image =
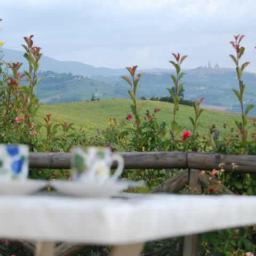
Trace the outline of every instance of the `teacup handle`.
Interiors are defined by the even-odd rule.
[[[117,179],[120,177],[123,171],[124,167],[124,162],[123,158],[119,155],[117,154],[113,154],[111,158],[112,160],[112,162],[116,162],[117,163],[117,167],[112,176],[112,178]]]

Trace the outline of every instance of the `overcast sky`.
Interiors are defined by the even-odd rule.
[[[252,71],[256,70],[256,52],[253,48],[256,44],[256,0],[250,0],[71,0],[0,0],[0,16],[3,20],[0,32],[0,39],[5,41],[5,48],[21,49],[22,37],[25,35],[34,34],[36,43],[42,47],[44,54],[60,60],[74,60],[98,66],[119,67],[136,64],[144,68],[158,67],[163,68],[169,67],[169,60],[172,52],[180,52],[189,56],[185,64],[186,68],[207,65],[208,61],[212,63],[227,67],[232,65],[228,55],[232,50],[229,42],[234,34],[242,33],[246,35],[244,43],[247,48],[246,59],[253,62],[250,69]]]

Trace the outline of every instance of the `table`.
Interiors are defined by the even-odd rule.
[[[111,256],[132,256],[139,255],[145,241],[174,237],[220,229],[256,224],[256,196],[210,196],[151,194],[118,198],[77,198],[41,195],[37,196],[0,196],[0,238],[38,241],[36,256],[54,255],[54,242],[59,241],[71,243],[79,243],[109,245],[115,245]]]

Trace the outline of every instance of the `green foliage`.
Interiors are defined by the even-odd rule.
[[[172,143],[176,144],[176,133],[180,131],[180,128],[176,120],[176,116],[178,111],[179,111],[179,105],[181,100],[182,100],[184,92],[183,85],[182,81],[184,74],[181,69],[181,65],[183,62],[187,57],[186,55],[183,56],[178,53],[176,54],[173,53],[174,61],[172,59],[170,62],[175,69],[175,75],[171,75],[171,78],[173,83],[173,87],[169,88],[168,89],[169,94],[173,101],[173,108],[171,126],[171,131],[170,129]]]
[[[253,104],[250,104],[246,106],[244,103],[244,95],[246,87],[246,86],[243,80],[243,74],[245,70],[245,69],[249,64],[249,62],[240,63],[245,51],[245,49],[241,44],[242,41],[244,37],[244,35],[236,35],[235,37],[234,35],[234,40],[230,42],[235,51],[235,55],[230,54],[230,56],[233,61],[235,65],[236,72],[236,76],[238,81],[239,86],[239,90],[233,89],[233,91],[240,104],[241,112],[241,122],[237,121],[235,122],[238,129],[240,133],[241,139],[243,146],[243,151],[244,149],[246,153],[247,152],[246,148],[247,146],[248,132],[247,126],[248,128],[248,116],[249,112],[253,110],[254,106]]]
[[[41,55],[39,47],[34,46],[32,36],[24,38],[25,42],[23,46],[25,50],[24,56],[28,62],[29,70],[23,73],[19,72],[22,65],[21,63],[6,63],[2,62],[2,64],[5,68],[0,70],[2,72],[1,77],[0,100],[0,127],[2,132],[0,136],[0,142],[20,142],[28,144],[33,148],[33,136],[31,136],[35,131],[36,127],[35,120],[35,115],[39,106],[38,101],[34,94],[34,89],[37,84],[38,80],[37,74],[39,66],[39,62]]]

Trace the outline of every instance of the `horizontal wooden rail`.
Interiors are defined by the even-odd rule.
[[[130,152],[128,153],[119,153],[124,157],[126,169],[145,169],[150,168],[154,169],[171,168],[177,168],[179,169],[186,168],[206,170],[210,170],[214,168],[218,169],[221,167],[228,171],[249,172],[256,172],[256,155],[225,155],[216,153],[180,152]],[[30,167],[34,168],[67,169],[70,168],[71,157],[71,153],[30,153]]]

